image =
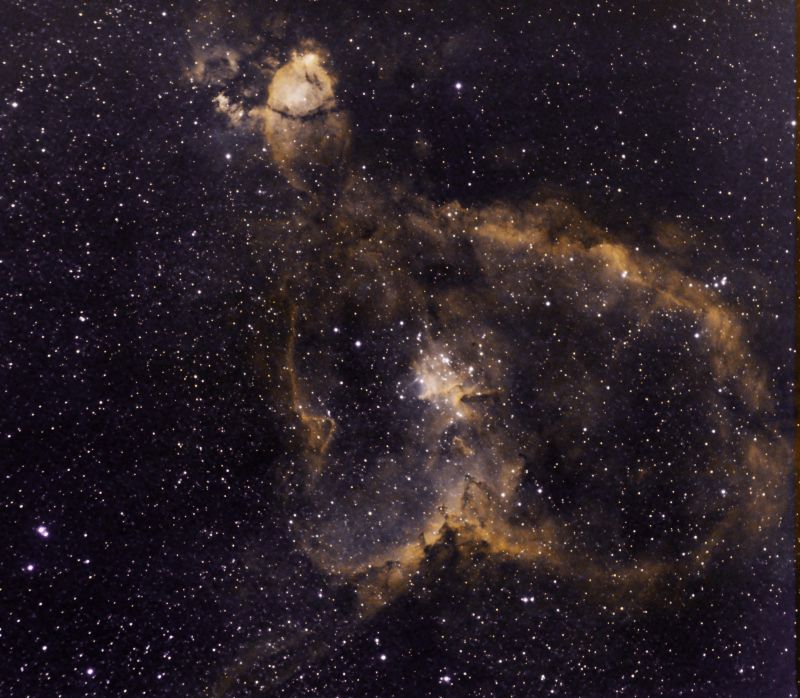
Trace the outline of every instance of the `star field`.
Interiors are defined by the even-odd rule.
[[[4,565],[0,694],[11,696],[422,696],[713,697],[796,696],[793,457],[795,338],[795,15],[790,2],[407,3],[212,2],[88,4],[12,2],[4,13],[0,106],[1,316]]]

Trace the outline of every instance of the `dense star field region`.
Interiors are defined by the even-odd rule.
[[[5,0],[0,73],[0,264],[2,532],[0,695],[17,698],[494,696],[768,698],[796,696],[794,464],[796,28],[791,2],[308,2],[65,3]]]

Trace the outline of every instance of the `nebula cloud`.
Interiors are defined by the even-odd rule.
[[[702,566],[734,536],[770,529],[782,508],[778,481],[788,459],[786,448],[769,428],[770,400],[761,368],[749,354],[742,325],[731,310],[699,282],[670,267],[666,260],[640,253],[598,229],[562,200],[544,200],[516,210],[501,204],[477,212],[454,204],[439,207],[416,201],[418,210],[386,226],[374,219],[375,232],[365,239],[345,206],[333,226],[351,231],[350,240],[337,239],[332,279],[319,269],[291,291],[294,315],[287,340],[286,367],[305,456],[306,494],[310,501],[338,499],[332,519],[311,517],[306,543],[308,555],[346,582],[357,582],[369,605],[392,600],[377,590],[394,578],[395,593],[424,561],[427,549],[449,531],[461,545],[482,545],[489,554],[552,565],[562,574],[588,578],[601,593],[646,598],[665,576],[681,576]],[[579,430],[586,447],[567,454],[565,468],[585,478],[586,495],[612,487],[651,489],[656,482],[678,484],[684,494],[669,516],[689,516],[713,491],[717,500],[714,519],[685,538],[661,529],[644,547],[637,542],[641,534],[619,511],[605,514],[601,528],[611,524],[626,543],[627,553],[615,560],[602,543],[606,533],[573,518],[581,510],[551,505],[545,493],[524,494],[554,438]],[[700,451],[674,445],[648,462],[631,462],[602,437],[613,433],[619,415],[638,409],[663,410],[663,429],[673,440],[682,426],[669,404],[695,401],[700,433],[686,435]],[[372,376],[353,382],[349,361],[363,351]],[[632,386],[615,375],[637,365],[642,381]],[[389,433],[395,447],[380,454],[373,449]],[[351,469],[364,470],[361,489],[352,489]],[[658,429],[641,441],[667,441]],[[663,381],[652,395],[651,378],[663,373]],[[364,390],[370,401],[348,393]],[[327,298],[317,292],[333,287]]]
[[[655,238],[664,244],[646,250],[596,223],[565,197],[540,192],[524,202],[497,201],[481,206],[434,202],[400,184],[376,186],[347,168],[351,120],[336,98],[336,79],[323,48],[309,44],[295,51],[271,77],[265,104],[251,112],[259,121],[273,164],[296,190],[315,193],[294,216],[254,222],[257,258],[280,259],[282,272],[271,293],[283,315],[282,334],[259,360],[292,444],[281,464],[287,503],[302,514],[295,524],[299,550],[333,586],[354,593],[353,623],[365,621],[413,590],[419,579],[442,573],[468,580],[491,573],[492,566],[513,565],[532,575],[554,575],[604,612],[647,613],[725,554],[747,555],[786,515],[785,477],[790,448],[772,421],[773,404],[764,367],[750,350],[747,326],[718,293],[675,262],[671,246],[681,229],[666,225]],[[254,647],[243,667],[265,662],[271,652]],[[243,669],[229,669],[216,692],[223,695]],[[629,427],[642,422],[653,426],[648,432]]]
[[[300,52],[294,53],[289,61],[278,69],[269,86],[266,106],[253,112],[263,120],[264,135],[274,161],[289,182],[297,189],[306,190],[310,187],[317,188],[328,173],[337,168],[345,156],[349,140],[349,122],[346,112],[339,109],[334,91],[335,83],[333,76],[326,70],[323,50],[310,45]]]

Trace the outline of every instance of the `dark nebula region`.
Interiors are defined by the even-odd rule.
[[[796,697],[794,518],[794,279],[795,17],[790,2],[578,3],[260,3],[9,4],[0,119],[2,233],[4,532],[2,696],[360,696]]]

